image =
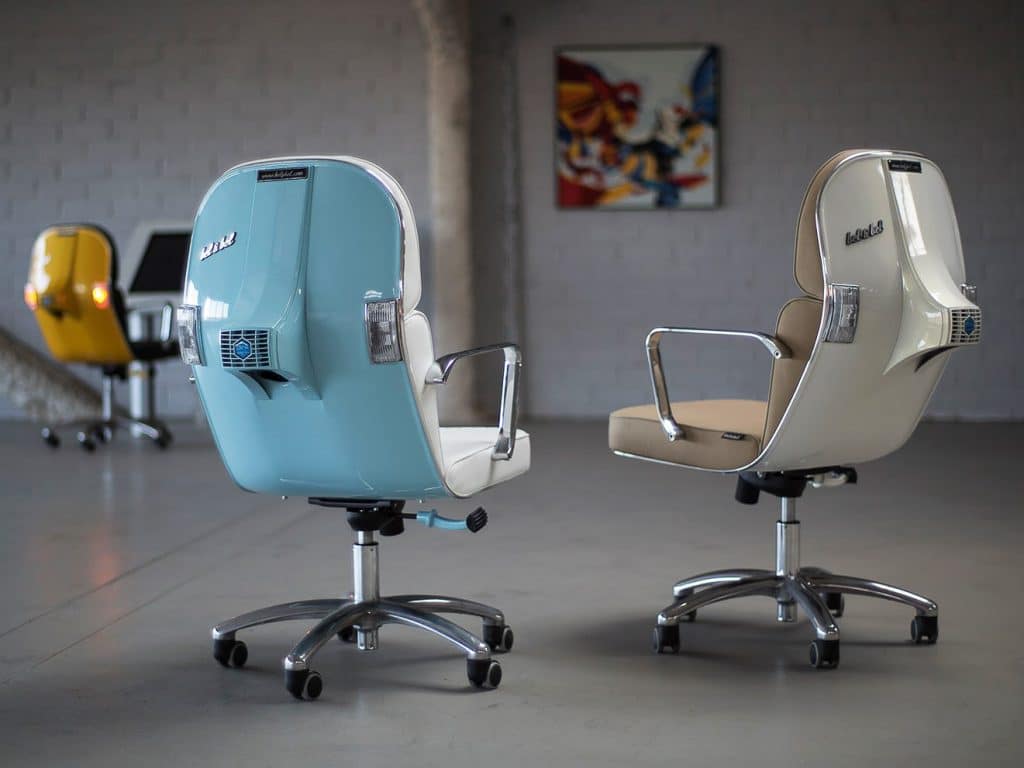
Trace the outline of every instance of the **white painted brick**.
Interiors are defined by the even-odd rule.
[[[1024,278],[1016,230],[1024,212],[1024,195],[1014,173],[1024,89],[1024,53],[1015,38],[1024,23],[1020,4],[1005,2],[982,8],[949,0],[888,3],[878,24],[878,3],[738,3],[726,14],[718,2],[496,0],[474,4],[474,228],[480,295],[502,297],[501,238],[501,59],[495,48],[500,14],[511,13],[517,24],[524,219],[527,407],[538,415],[603,416],[609,409],[650,398],[642,345],[647,328],[660,322],[772,328],[778,306],[797,291],[791,277],[792,232],[804,186],[819,163],[844,145],[885,144],[927,152],[942,166],[952,186],[971,278],[979,284],[987,319],[985,344],[955,358],[933,402],[932,413],[953,417],[1024,418],[1024,366],[1016,363]],[[22,285],[35,232],[65,215],[100,219],[123,243],[141,218],[190,218],[204,190],[223,169],[256,155],[306,151],[361,154],[385,165],[409,191],[422,231],[428,231],[424,44],[408,0],[297,0],[284,4],[188,0],[161,6],[117,0],[64,2],[13,5],[4,12],[5,43],[0,53],[0,242],[8,247],[0,271],[4,284]],[[552,59],[555,45],[662,41],[676,39],[718,42],[723,56],[724,207],[710,212],[611,214],[559,211],[554,206],[552,170]],[[694,398],[761,385],[767,374],[759,355],[731,348],[718,352],[679,345],[675,379]],[[162,367],[157,400],[175,415],[194,408],[194,392],[171,363]],[[14,290],[0,296],[0,322],[38,345],[38,332]],[[477,315],[481,343],[500,334],[500,303],[487,301]]]
[[[651,399],[641,346],[647,329],[658,323],[773,329],[778,306],[799,292],[792,280],[793,234],[802,193],[816,167],[834,152],[850,146],[887,145],[929,153],[947,173],[956,205],[971,279],[979,283],[986,319],[986,341],[977,349],[957,354],[933,400],[932,413],[955,417],[1022,418],[1017,347],[1024,296],[1024,265],[1017,235],[1024,197],[1017,175],[1024,66],[1015,36],[1024,25],[1022,5],[1008,2],[972,6],[950,0],[888,3],[879,19],[879,4],[864,0],[842,3],[730,3],[729,13],[717,1],[628,3],[612,0],[565,3],[504,1],[475,5],[477,38],[474,130],[478,148],[492,145],[501,128],[499,60],[484,53],[497,43],[500,14],[511,13],[516,23],[524,218],[527,404],[535,415],[602,417],[615,407]],[[724,208],[708,212],[591,214],[555,209],[553,186],[553,50],[558,45],[650,43],[676,40],[714,41],[722,48]],[[766,360],[735,348],[686,352],[677,347],[683,363],[674,380],[687,387],[684,396],[709,396],[767,380]],[[494,237],[501,220],[501,196],[476,194],[475,234]],[[584,361],[637,360],[598,371]],[[473,176],[478,185],[489,184],[490,168]],[[480,288],[485,295],[501,295],[493,281]],[[1013,330],[1001,335],[997,322]]]
[[[301,145],[321,152],[370,154],[403,180],[421,221],[427,221],[427,167],[421,139],[426,126],[423,44],[413,11],[405,0],[364,1],[297,0],[287,3],[210,3],[188,0],[163,7],[123,0],[100,0],[85,5],[68,1],[4,9],[4,45],[0,47],[0,242],[10,246],[0,264],[0,281],[18,287],[24,282],[31,244],[40,229],[57,220],[90,219],[107,226],[124,246],[140,219],[191,218],[205,189],[224,169],[253,156],[297,151]],[[194,388],[185,382],[182,367],[174,362],[160,366],[158,400],[168,416],[187,414],[195,408]],[[21,303],[20,288],[0,296],[0,323],[39,346],[38,330]],[[16,415],[1,400],[0,417]]]

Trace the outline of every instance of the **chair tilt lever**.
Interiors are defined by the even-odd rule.
[[[441,516],[434,509],[413,513],[402,513],[403,518],[417,521],[428,528],[437,528],[441,530],[452,531],[467,530],[473,533],[480,531],[488,522],[487,513],[482,507],[478,507],[463,520],[452,519]]]

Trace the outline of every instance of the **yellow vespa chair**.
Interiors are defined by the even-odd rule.
[[[113,238],[99,226],[87,224],[53,226],[43,231],[34,244],[28,281],[24,290],[24,301],[35,316],[44,339],[52,355],[61,362],[82,363],[99,367],[102,372],[102,418],[76,422],[78,443],[86,450],[94,451],[97,442],[109,442],[116,428],[127,426],[151,439],[162,449],[169,444],[172,435],[160,421],[144,421],[114,416],[113,379],[126,379],[128,365],[134,361],[149,362],[178,355],[177,342],[170,339],[174,307],[169,303],[132,310],[160,315],[160,332],[157,340],[134,342],[128,338],[124,300],[117,286],[117,253]],[[60,440],[54,428],[49,425],[42,428],[42,438],[52,447],[59,447]]]

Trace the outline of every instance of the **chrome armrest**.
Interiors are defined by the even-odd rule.
[[[660,421],[669,440],[673,441],[685,437],[685,432],[682,426],[676,422],[673,416],[660,351],[660,342],[663,334],[683,334],[740,337],[750,338],[759,342],[770,352],[774,359],[782,359],[790,357],[790,351],[783,342],[772,336],[759,332],[677,327],[658,327],[651,330],[646,339],[646,347],[655,399]]]
[[[166,343],[171,340],[175,315],[175,308],[172,302],[166,301],[164,302],[155,302],[138,304],[132,307],[128,310],[128,314],[151,315],[151,316],[160,315],[160,326],[159,341]]]
[[[497,351],[504,351],[504,363],[502,377],[502,392],[498,420],[498,436],[492,455],[492,460],[507,460],[512,457],[515,443],[517,418],[519,375],[522,363],[519,346],[509,343],[484,346],[444,355],[438,358],[428,369],[425,384],[445,384],[456,362],[464,358]]]

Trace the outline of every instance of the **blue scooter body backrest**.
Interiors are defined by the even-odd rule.
[[[222,459],[235,482],[249,491],[286,495],[360,499],[410,499],[448,496],[427,436],[424,425],[406,361],[371,362],[366,316],[368,304],[394,299],[399,330],[404,312],[413,310],[419,298],[418,243],[410,206],[397,182],[373,164],[353,158],[304,158],[251,162],[229,170],[210,188],[195,218],[183,303],[198,307],[202,364],[193,366],[198,391]]]

